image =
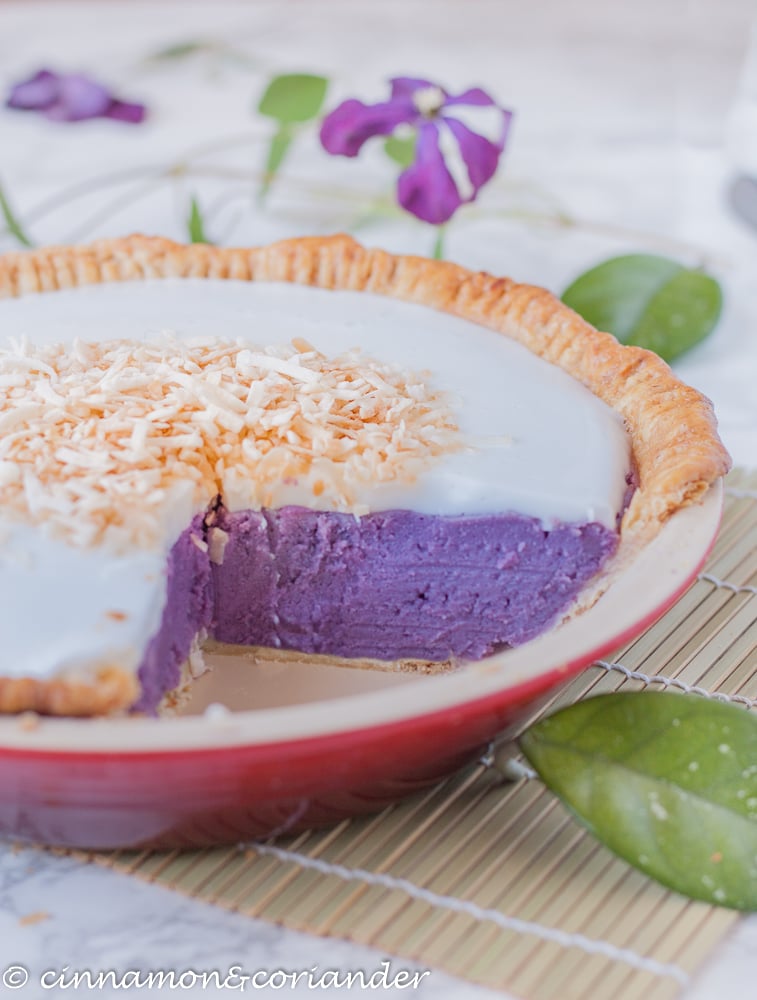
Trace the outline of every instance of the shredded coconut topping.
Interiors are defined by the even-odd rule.
[[[257,508],[272,504],[275,487],[282,483],[304,483],[321,508],[363,513],[355,497],[360,486],[392,480],[412,480],[431,459],[460,446],[457,428],[444,396],[427,385],[420,374],[407,372],[352,352],[331,360],[300,339],[285,347],[254,348],[247,344],[217,341],[193,344],[167,337],[156,345],[127,340],[41,347],[22,342],[0,351],[0,501],[5,508],[80,545],[109,541],[120,546],[152,544],[171,522],[221,495],[234,506]]]

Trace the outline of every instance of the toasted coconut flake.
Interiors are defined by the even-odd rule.
[[[325,495],[333,508],[357,514],[366,510],[357,500],[360,488],[375,482],[414,479],[426,462],[462,444],[446,398],[420,376],[351,352],[331,360],[300,339],[285,347],[267,348],[217,341],[192,345],[166,337],[157,345],[125,340],[40,347],[21,341],[0,352],[0,504],[27,520],[44,525],[76,544],[152,545],[164,530],[166,502],[180,488],[196,509],[218,494],[244,494],[246,506],[270,505],[280,481],[307,481],[314,496]]]

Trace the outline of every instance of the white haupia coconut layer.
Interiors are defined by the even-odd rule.
[[[623,501],[630,462],[628,441],[619,417],[573,378],[500,335],[443,313],[365,293],[335,292],[289,285],[189,279],[107,284],[0,302],[2,338],[27,338],[32,345],[112,340],[151,341],[168,332],[180,339],[244,341],[261,348],[303,340],[330,358],[356,348],[369,357],[426,376],[433,391],[443,394],[466,447],[437,455],[415,478],[356,484],[353,500],[360,512],[403,508],[434,515],[519,513],[540,518],[545,523],[595,521],[612,528]],[[107,546],[81,548],[51,537],[45,525],[19,524],[16,515],[0,517],[0,585],[4,598],[5,673],[37,677],[114,661],[135,668],[158,625],[165,600],[165,561],[168,548],[189,522],[192,510],[182,501],[162,518],[163,529],[153,546],[133,552],[115,552]],[[307,477],[279,482],[269,492],[268,506],[295,504],[333,510],[328,492],[316,495]],[[255,490],[238,474],[225,484],[226,503],[235,510],[258,506]]]

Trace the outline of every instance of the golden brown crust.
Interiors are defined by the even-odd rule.
[[[48,679],[0,677],[0,714],[13,714],[23,712],[32,712],[42,715],[73,716],[88,716],[113,714],[128,709],[139,695],[139,686],[135,674],[118,667],[108,667],[96,671],[91,680],[67,677],[63,675]]]
[[[546,290],[468,270],[456,264],[366,249],[347,236],[295,239],[260,248],[239,249],[177,244],[165,239],[135,236],[78,247],[56,247],[0,257],[0,298],[97,283],[171,277],[201,277],[290,282],[340,290],[368,291],[442,310],[502,333],[575,377],[623,417],[632,443],[638,485],[622,523],[622,538],[637,543],[649,541],[674,511],[697,500],[730,466],[730,459],[718,436],[712,406],[707,398],[679,381],[658,355],[640,348],[621,346],[610,334],[598,332]],[[36,708],[37,704],[56,706],[69,703],[57,687],[63,680],[46,682],[56,693],[45,695],[45,682],[0,680],[0,713],[6,704],[58,712],[59,708]],[[4,694],[31,683],[29,705],[17,694]]]

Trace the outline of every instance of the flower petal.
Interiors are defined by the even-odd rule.
[[[366,140],[374,136],[390,135],[399,125],[414,122],[419,115],[409,100],[389,101],[372,105],[367,105],[355,99],[351,99],[344,102],[323,119],[320,134],[320,140],[325,150],[331,154],[353,157],[358,154]]]
[[[108,118],[132,124],[139,124],[145,119],[147,112],[146,106],[142,104],[133,102],[125,102],[120,100],[114,99],[104,114]]]
[[[480,88],[470,88],[461,94],[456,96],[450,96],[445,103],[448,107],[460,104],[464,105],[483,106],[496,105],[496,101],[493,98]]]
[[[454,137],[465,165],[473,189],[473,193],[468,200],[473,200],[481,187],[489,181],[496,172],[500,156],[504,147],[504,137],[501,145],[493,143],[486,138],[472,131],[464,124],[455,118],[444,116],[443,121]]]
[[[39,111],[50,120],[65,122],[75,122],[98,117],[107,117],[124,122],[139,123],[146,117],[145,105],[120,100],[112,96],[108,89],[90,77],[80,74],[59,74],[44,68],[25,81],[15,85],[11,90],[7,100],[7,106],[18,109]]]
[[[397,189],[398,199],[403,208],[425,222],[438,225],[448,221],[463,201],[440,151],[438,130],[432,122],[427,122],[419,129],[415,163],[399,176]]]
[[[512,117],[512,113],[495,105],[451,105],[447,103],[442,110],[442,114],[447,121],[454,120],[463,124],[468,131],[487,140],[501,152],[504,147],[508,129]]]
[[[112,97],[106,89],[96,82],[83,75],[72,74],[60,77],[58,98],[55,104],[46,109],[45,113],[48,118],[58,121],[79,121],[101,116],[106,112],[112,101]]]
[[[395,77],[390,80],[392,100],[412,100],[414,93],[418,90],[430,88],[441,90],[446,96],[447,92],[432,81],[418,78],[402,77]]]
[[[58,97],[60,82],[60,76],[48,70],[41,70],[29,78],[13,86],[10,92],[6,103],[7,107],[22,110],[34,110],[46,108],[54,104]]]

